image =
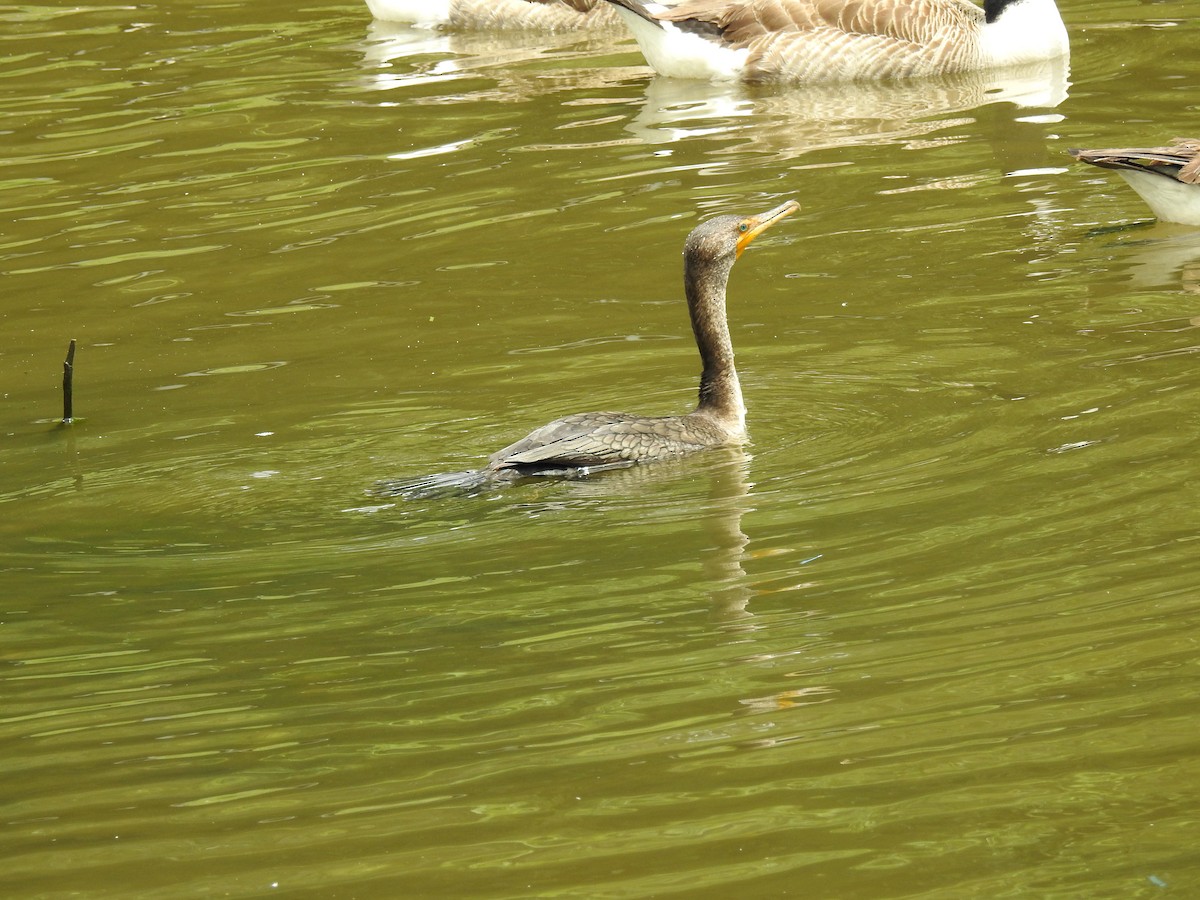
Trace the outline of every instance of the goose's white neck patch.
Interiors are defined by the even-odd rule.
[[[449,22],[451,0],[367,0],[368,9],[376,19],[431,27]]]
[[[739,79],[742,75],[750,50],[722,46],[697,34],[686,32],[671,22],[652,23],[622,7],[617,7],[617,11],[626,22],[649,65],[661,74],[670,77],[727,81]],[[664,9],[660,4],[647,4],[647,8],[652,12]]]
[[[980,46],[985,64],[991,66],[1015,65],[1064,56],[1069,52],[1069,41],[1065,26],[1054,0],[1018,0],[1003,11],[996,20],[983,26],[980,38]]]

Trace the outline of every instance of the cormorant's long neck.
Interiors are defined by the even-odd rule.
[[[716,261],[693,254],[685,254],[685,288],[691,322],[703,365],[700,383],[698,411],[706,412],[726,421],[729,427],[739,430],[744,428],[745,412],[726,315],[726,286],[733,262],[732,255]]]

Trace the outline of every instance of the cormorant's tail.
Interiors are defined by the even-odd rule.
[[[377,482],[369,489],[369,493],[378,497],[396,497],[407,500],[422,499],[438,497],[470,495],[489,485],[494,479],[494,473],[484,469],[434,474],[408,481],[384,480]]]
[[[553,479],[585,479],[593,474],[615,469],[624,469],[636,464],[632,461],[621,461],[591,466],[543,465],[514,466],[495,469],[488,468],[430,475],[407,481],[383,480],[376,482],[367,492],[374,497],[412,500],[445,497],[475,496],[485,489],[498,488],[526,481]]]

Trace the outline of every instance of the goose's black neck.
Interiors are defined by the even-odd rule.
[[[990,24],[997,20],[1008,8],[1022,2],[1022,0],[984,0],[985,21]]]

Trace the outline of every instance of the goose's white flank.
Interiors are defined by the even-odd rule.
[[[1200,139],[1176,138],[1170,146],[1154,148],[1072,149],[1068,151],[1076,159],[1104,168],[1115,170],[1141,197],[1159,220],[1189,225],[1200,226]]]
[[[985,0],[982,8],[966,0],[686,0],[669,4],[645,0],[607,0],[622,15],[650,66],[662,75],[723,81],[821,82],[916,77],[993,68],[1016,67],[1068,55],[1069,37],[1054,0]]]

